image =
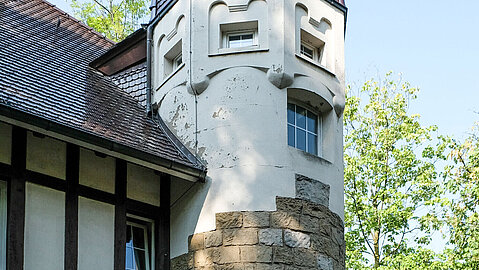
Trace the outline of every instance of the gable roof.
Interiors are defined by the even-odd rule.
[[[190,153],[182,146],[174,143],[162,122],[146,117],[145,110],[133,97],[113,83],[110,79],[89,66],[90,62],[106,52],[114,43],[44,0],[0,0],[0,115],[33,125],[71,137],[158,165],[202,178],[205,173],[205,167]]]

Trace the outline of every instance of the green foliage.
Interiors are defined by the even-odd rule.
[[[72,0],[71,7],[72,7],[76,17],[97,31],[104,34],[108,38],[117,42],[122,40],[139,27],[140,20],[149,14],[148,4],[148,0]]]
[[[445,168],[444,173],[447,179],[446,186],[450,199],[445,207],[444,218],[447,225],[450,248],[448,248],[445,252],[449,266],[454,269],[479,269],[479,139],[478,135],[479,123],[474,126],[471,134],[463,143],[453,140],[449,144],[451,151],[449,156],[452,163]]]
[[[344,156],[345,168],[345,214],[347,262],[347,269],[361,269],[373,266],[382,269],[414,269],[419,268],[438,269],[440,262],[435,262],[437,255],[424,248],[430,241],[430,231],[440,226],[434,207],[443,202],[441,184],[436,179],[438,175],[435,168],[435,162],[439,159],[444,159],[445,139],[437,140],[433,136],[437,128],[433,126],[424,127],[419,122],[419,115],[408,115],[409,102],[417,98],[418,89],[411,87],[409,83],[394,80],[389,72],[383,81],[370,80],[364,83],[360,89],[347,88],[346,107],[344,114],[345,136]],[[435,140],[441,143],[434,144]]]

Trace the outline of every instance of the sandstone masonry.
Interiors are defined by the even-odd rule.
[[[173,259],[171,265],[171,270],[297,270],[315,269],[324,270],[343,270],[345,266],[345,248],[343,223],[339,216],[330,211],[326,206],[301,199],[277,197],[276,202],[277,210],[272,212],[235,212],[217,213],[216,218],[216,230],[189,236],[189,252]]]

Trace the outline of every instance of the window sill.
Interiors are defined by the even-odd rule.
[[[315,160],[320,162],[323,164],[331,165],[333,163],[322,156],[315,155],[307,152],[305,151],[289,145],[288,146],[290,150],[290,151],[294,151],[299,154],[307,158],[308,159]]]
[[[257,46],[248,46],[250,47],[236,48],[220,48],[218,53],[210,53],[208,56],[212,57],[217,56],[234,54],[247,53],[262,52],[266,52],[270,50],[267,48],[260,48]]]
[[[295,53],[295,56],[300,59],[309,63],[325,71],[331,75],[334,76],[336,76],[331,70],[322,65],[317,62],[302,55],[297,53]]]
[[[177,73],[185,66],[185,63],[183,63],[175,69],[172,73],[168,75],[156,89],[157,90],[163,86],[165,84]]]

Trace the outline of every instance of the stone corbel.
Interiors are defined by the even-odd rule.
[[[344,110],[345,106],[345,99],[343,96],[335,95],[333,98],[333,106],[336,113],[339,118],[342,114]]]
[[[281,89],[288,87],[293,83],[294,79],[292,75],[285,73],[283,67],[280,65],[277,66],[273,65],[269,70],[268,68],[267,74],[266,74],[269,81],[278,88]]]
[[[191,82],[189,83],[187,88],[189,93],[192,94],[196,94],[198,95],[202,93],[208,88],[210,80],[208,76],[204,76],[202,79],[194,82]]]

